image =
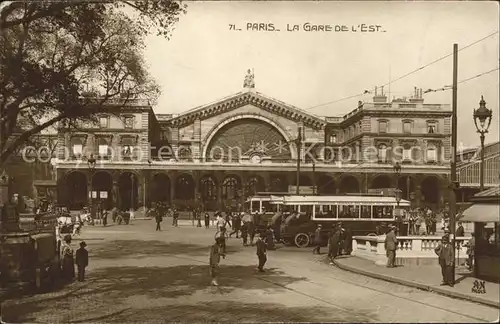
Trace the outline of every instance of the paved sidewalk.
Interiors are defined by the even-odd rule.
[[[486,294],[479,294],[472,292],[476,278],[470,276],[470,273],[463,267],[457,268],[456,275],[457,284],[453,287],[445,286],[439,286],[442,280],[441,275],[441,270],[439,266],[399,266],[395,268],[389,268],[377,265],[372,261],[352,256],[350,257],[342,257],[335,260],[335,265],[342,269],[371,277],[425,290],[431,291],[451,297],[475,302],[494,307],[500,307],[500,284],[491,282],[485,282]]]

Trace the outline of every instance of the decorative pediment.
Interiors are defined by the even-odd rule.
[[[284,103],[272,98],[267,97],[257,92],[241,92],[233,96],[224,99],[218,102],[197,108],[170,120],[169,122],[172,126],[181,127],[191,124],[197,119],[203,120],[244,106],[250,104],[272,113],[303,124],[314,129],[323,129],[326,125],[326,121],[316,116],[310,114],[300,109]]]

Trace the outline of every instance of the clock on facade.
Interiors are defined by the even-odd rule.
[[[261,158],[260,155],[255,154],[255,156],[254,154],[251,158],[252,163],[259,163],[261,162]]]

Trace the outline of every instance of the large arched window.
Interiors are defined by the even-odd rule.
[[[233,199],[237,199],[238,197],[238,191],[240,188],[238,179],[235,178],[230,176],[225,179],[222,186],[222,197],[224,200]]]
[[[215,182],[212,178],[208,177],[203,179],[200,182],[201,188],[200,192],[202,200],[205,201],[213,201],[217,200],[217,188]]]

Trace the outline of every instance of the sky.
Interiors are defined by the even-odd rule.
[[[466,80],[499,67],[499,5],[495,2],[275,2],[213,2],[187,2],[187,13],[181,16],[169,40],[159,36],[149,36],[144,55],[152,75],[161,86],[162,94],[154,108],[156,113],[180,113],[234,94],[243,90],[243,82],[247,69],[254,69],[256,91],[320,116],[341,116],[356,108],[358,101],[371,101],[372,94],[343,99],[391,82],[384,90],[391,97],[411,97],[415,86],[424,89],[438,89],[452,84],[453,59],[451,55],[408,76],[401,77],[453,52],[453,43],[458,43],[459,49],[478,42],[458,52],[458,81]],[[458,84],[458,141],[467,147],[479,146],[479,136],[475,131],[472,115],[483,95],[489,109],[493,109],[493,120],[485,142],[499,141],[499,69]],[[424,93],[425,103],[452,104],[452,90]],[[304,31],[304,23],[316,25],[344,26],[350,31]],[[246,30],[249,23],[273,24],[278,31]],[[352,28],[360,29],[361,24],[381,26],[378,32],[353,32]],[[297,25],[300,31],[288,31]]]

